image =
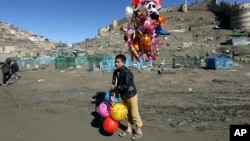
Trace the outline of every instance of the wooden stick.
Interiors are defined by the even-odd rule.
[[[113,98],[114,96],[114,101],[111,102],[112,105],[114,105],[114,102],[116,97],[116,93],[114,92]],[[115,86],[117,86],[118,80],[118,78],[116,76]]]

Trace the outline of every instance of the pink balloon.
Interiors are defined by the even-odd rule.
[[[98,112],[101,117],[105,118],[109,116],[110,116],[111,104],[105,101],[104,101],[99,105],[98,110]]]
[[[157,45],[157,41],[153,38],[151,43],[153,46]]]
[[[156,58],[151,52],[147,52],[146,54],[148,58],[148,60],[156,60]]]
[[[131,36],[134,32],[134,29],[130,28],[130,30],[129,28],[127,32],[128,42],[132,41],[131,40]]]
[[[148,17],[144,23],[144,28],[150,28],[151,26],[151,21],[150,20],[152,19],[149,18]]]
[[[137,26],[137,30],[141,30],[139,31],[144,32],[144,26]]]

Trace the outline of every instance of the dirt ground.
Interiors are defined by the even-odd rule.
[[[139,104],[141,116],[144,122],[143,130],[144,134],[142,141],[162,140],[173,141],[229,141],[229,124],[249,124],[250,110],[250,66],[237,65],[231,70],[225,71],[221,71],[197,69],[182,69],[173,74],[163,74],[159,75],[156,70],[139,72],[134,69],[135,80],[139,93]],[[112,135],[106,135],[102,128],[102,122],[96,111],[96,105],[102,100],[103,92],[107,91],[110,87],[112,73],[93,72],[89,72],[79,69],[75,70],[59,71],[55,70],[53,66],[44,69],[19,72],[21,76],[20,80],[11,79],[13,84],[6,86],[0,86],[0,140],[3,141],[101,141],[121,141],[130,140],[130,136],[121,138],[117,135],[118,131]],[[123,129],[124,121],[121,124],[119,131]]]

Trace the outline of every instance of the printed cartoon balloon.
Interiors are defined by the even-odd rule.
[[[146,8],[148,12],[148,14],[151,18],[153,20],[158,20],[159,18],[159,12],[156,7],[155,3],[152,1],[145,1],[144,6],[145,10]]]
[[[132,6],[130,7],[126,7],[126,15],[128,22],[128,26],[125,34],[128,40],[127,41],[131,54],[139,63],[141,55],[144,61],[155,60],[158,55],[159,57],[160,51],[158,47],[158,43],[155,38],[160,35],[170,35],[169,33],[163,30],[162,25],[166,24],[168,20],[165,16],[159,14],[160,8],[161,10],[162,0],[132,0]]]

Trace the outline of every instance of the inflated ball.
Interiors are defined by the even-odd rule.
[[[111,109],[110,113],[112,118],[117,121],[123,120],[127,115],[128,113],[127,107],[123,104],[121,103],[116,103]]]
[[[111,91],[107,91],[105,94],[104,99],[105,101],[110,102],[110,97],[112,96],[110,96],[112,92]],[[117,103],[120,101],[118,93],[117,95],[116,93],[114,102]]]
[[[111,134],[115,133],[117,131],[119,123],[110,117],[108,117],[104,120],[103,125],[103,127],[106,133]]]
[[[103,103],[102,101],[98,107],[98,112],[101,117],[105,118],[109,116],[110,116],[111,104],[105,101],[103,101]]]

